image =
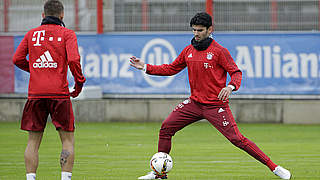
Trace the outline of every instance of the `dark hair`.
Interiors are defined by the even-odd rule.
[[[208,29],[211,25],[212,27],[212,19],[210,15],[205,12],[199,12],[201,13],[197,13],[190,21],[190,27],[192,27],[194,25],[201,25],[207,28]]]
[[[52,16],[59,17],[64,10],[63,4],[58,0],[48,0],[44,5],[44,12],[45,16]]]

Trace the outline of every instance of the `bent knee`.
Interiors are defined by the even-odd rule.
[[[176,132],[176,129],[175,128],[165,127],[162,126],[159,133],[160,136],[174,136]]]

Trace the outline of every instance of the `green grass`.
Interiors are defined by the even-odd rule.
[[[150,171],[148,164],[150,157],[157,151],[158,133],[161,123],[78,123],[75,134],[76,138],[76,157],[73,172],[73,180],[111,180],[134,179]],[[169,179],[176,180],[217,180],[247,180],[278,179],[268,168],[231,144],[207,122],[199,122],[185,128],[174,136],[171,154],[175,164],[169,175]],[[320,125],[294,125],[272,124],[239,124],[240,131],[247,137],[253,141],[275,162],[289,169],[293,174],[293,179],[307,180],[320,179]],[[12,180],[25,179],[25,172],[23,155],[27,139],[27,133],[19,129],[19,123],[0,123],[0,179]],[[59,159],[61,148],[58,135],[52,124],[48,123],[39,152],[40,161],[36,180],[46,179],[55,180],[60,179]]]

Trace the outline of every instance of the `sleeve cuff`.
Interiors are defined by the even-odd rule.
[[[230,87],[232,90],[232,92],[235,88],[235,86],[230,84],[230,85],[227,86]]]
[[[147,71],[147,64],[144,64],[144,66],[142,70],[146,73]]]

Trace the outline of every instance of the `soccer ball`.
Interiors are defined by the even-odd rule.
[[[162,175],[167,173],[172,169],[173,165],[173,161],[170,155],[166,153],[162,152],[157,152],[159,153],[154,154],[151,159],[150,162],[150,166],[153,171],[158,175]]]

